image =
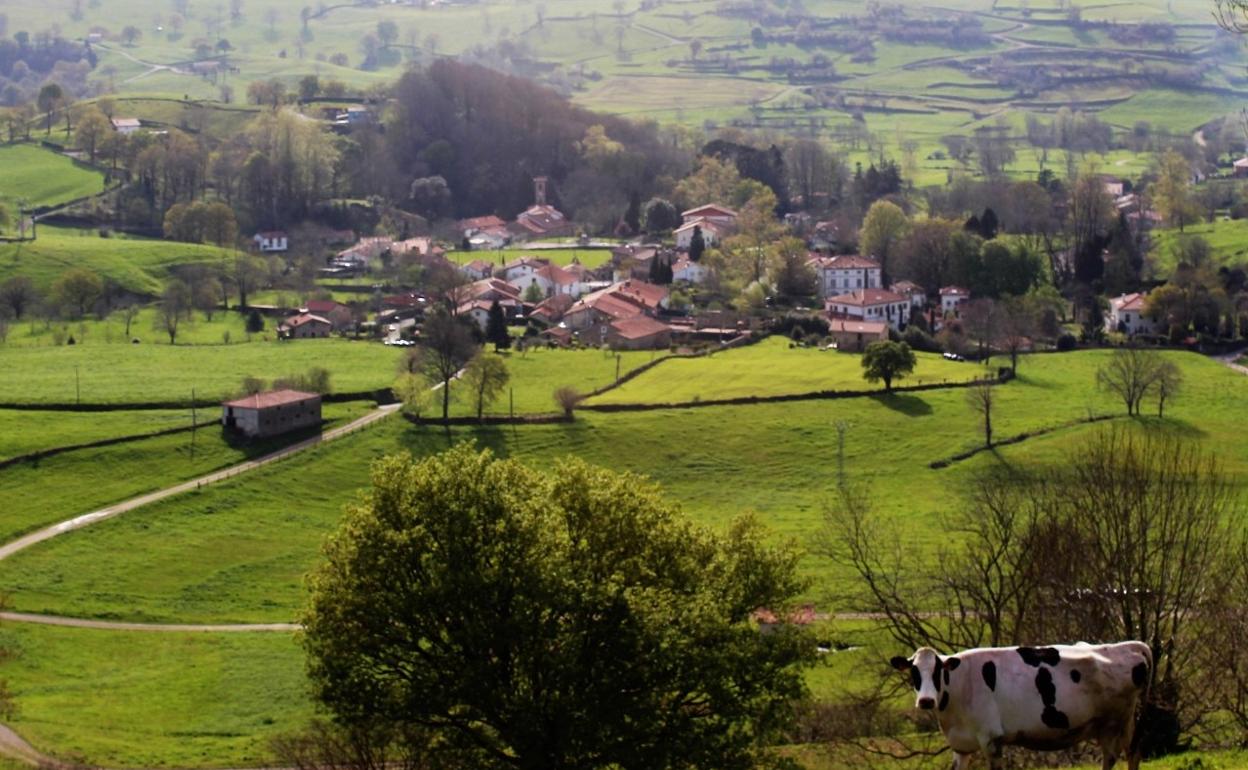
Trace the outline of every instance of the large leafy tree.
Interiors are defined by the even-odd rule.
[[[871,383],[883,381],[886,391],[891,391],[893,381],[904,377],[912,372],[916,364],[916,358],[909,345],[904,342],[881,341],[870,344],[866,349],[861,361],[864,371],[864,378]]]
[[[750,618],[760,606],[781,612],[801,589],[794,550],[773,547],[753,520],[738,521],[722,536],[694,526],[646,480],[569,461],[548,475],[464,444],[418,463],[405,456],[386,458],[374,466],[372,491],[350,510],[310,580],[312,595],[304,639],[313,691],[342,727],[357,734],[381,729],[415,743],[417,752],[455,752],[466,767],[547,770],[607,768],[752,768],[791,717],[790,705],[804,693],[802,669],[812,659],[813,643],[792,626],[762,634]]]
[[[883,285],[887,285],[891,280],[891,259],[898,252],[910,226],[909,220],[900,207],[890,201],[881,200],[872,204],[864,219],[860,234],[860,250],[863,255],[876,260],[881,264]]]

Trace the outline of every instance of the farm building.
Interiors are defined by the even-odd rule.
[[[837,349],[842,351],[861,352],[871,343],[888,340],[888,326],[884,322],[876,321],[862,321],[843,319],[834,319],[829,322],[829,334],[836,342]]]
[[[649,350],[669,347],[671,343],[671,330],[668,325],[644,315],[640,315],[629,318],[615,321],[608,325],[606,335],[608,345],[615,350]]]
[[[334,331],[340,331],[351,326],[353,321],[353,314],[350,307],[343,303],[332,300],[326,300],[312,299],[307,302],[305,307],[301,309],[301,313],[308,314],[328,320]]]
[[[279,390],[255,394],[223,403],[222,424],[224,428],[250,438],[266,438],[321,424],[321,395],[292,390]]]
[[[302,313],[286,319],[278,327],[279,336],[289,339],[324,338],[329,336],[333,327],[330,321],[322,317],[309,313]]]
[[[111,118],[111,123],[115,131],[123,135],[129,135],[141,130],[142,126],[138,118],[116,118]]]

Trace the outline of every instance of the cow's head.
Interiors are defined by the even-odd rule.
[[[927,710],[937,708],[939,702],[948,703],[947,693],[942,694],[949,678],[949,673],[958,667],[960,661],[957,657],[941,658],[935,650],[926,647],[918,649],[909,659],[898,656],[891,659],[891,664],[895,669],[909,673],[911,683],[916,692],[916,707]]]

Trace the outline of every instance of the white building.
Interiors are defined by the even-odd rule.
[[[672,278],[674,282],[686,282],[692,284],[701,284],[706,280],[709,270],[705,266],[686,257],[681,257],[672,264]]]
[[[833,319],[848,319],[886,323],[895,330],[901,330],[908,322],[912,305],[909,298],[877,287],[852,291],[825,299],[825,306],[828,316]]]
[[[910,298],[913,307],[921,309],[926,305],[926,293],[922,287],[910,281],[900,281],[889,287],[893,292]]]
[[[841,255],[828,257],[812,255],[809,263],[814,269],[818,277],[820,296],[831,297],[856,290],[881,288],[881,269],[879,264],[873,260],[856,255]]]
[[[960,307],[970,299],[970,291],[962,287],[950,285],[940,289],[941,307],[942,316],[960,317]]]
[[[1121,332],[1131,336],[1139,334],[1156,334],[1162,332],[1161,324],[1147,317],[1144,312],[1148,294],[1140,293],[1129,293],[1110,299],[1110,310],[1105,319],[1106,330],[1110,332]]]
[[[567,270],[557,265],[547,263],[534,270],[517,268],[512,274],[516,277],[506,279],[508,283],[520,291],[523,297],[531,285],[537,285],[543,297],[562,295],[577,297],[584,291],[582,283],[575,272]]]
[[[288,251],[288,235],[283,231],[268,231],[256,233],[253,237],[253,239],[259,251],[263,253],[279,253]]]
[[[674,234],[677,248],[681,250],[687,251],[692,241],[695,231],[700,229],[706,247],[710,248],[731,232],[731,228],[712,220],[694,220],[684,224],[675,230]]]

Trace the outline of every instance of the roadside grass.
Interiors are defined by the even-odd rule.
[[[300,729],[313,714],[298,642],[288,633],[134,633],[6,623],[0,631],[0,644],[16,653],[3,670],[19,708],[10,724],[36,748],[64,760],[118,768],[209,767],[243,767],[273,764],[268,741],[275,735]]]
[[[34,208],[65,202],[104,191],[104,175],[55,152],[33,144],[0,145],[0,200],[12,206],[16,218],[18,203]]]
[[[78,450],[0,469],[0,542],[6,542],[26,532],[247,460],[287,444],[288,438],[237,446],[226,443],[219,427],[211,425],[199,430],[133,441],[110,446]],[[31,438],[55,413],[31,412],[4,412],[4,428],[13,427],[26,447],[42,439]],[[323,411],[328,430],[361,415],[373,406],[367,402],[324,404]],[[146,419],[146,413],[83,413],[73,421],[99,418],[100,424],[114,427],[120,435],[127,435],[114,414],[132,415],[136,421]],[[214,410],[199,410],[201,423],[220,415]],[[58,441],[69,435],[60,432],[46,441]],[[183,413],[186,425],[190,423],[189,410]]]
[[[649,475],[698,522],[720,528],[741,512],[754,511],[777,537],[794,539],[806,552],[801,569],[812,581],[805,598],[828,611],[847,573],[818,552],[824,510],[837,476],[837,420],[848,422],[844,459],[847,478],[870,489],[875,507],[898,525],[905,543],[934,551],[944,539],[946,517],[957,511],[971,472],[994,462],[1060,462],[1097,427],[1071,427],[934,471],[928,463],[979,445],[979,427],[960,389],[836,400],[612,414],[581,413],[574,424],[452,429],[419,428],[397,420],[230,482],[141,509],[35,547],[0,564],[0,582],[10,590],[15,609],[77,616],[188,622],[267,622],[293,619],[303,601],[301,577],[316,560],[322,538],[335,527],[343,508],[368,482],[368,466],[374,458],[403,449],[421,455],[442,450],[452,441],[475,440],[501,454],[547,468],[569,454],[601,466]],[[1016,382],[1002,386],[996,420],[997,438],[1058,426],[1094,414],[1117,414],[1123,409],[1094,388],[1094,373],[1110,353],[1098,351],[1027,357]],[[1166,354],[1183,367],[1187,388],[1162,422],[1147,416],[1131,423],[1200,439],[1220,457],[1232,479],[1242,479],[1248,466],[1248,442],[1223,418],[1248,404],[1248,380],[1215,362],[1190,354]]]
[[[646,372],[620,387],[589,400],[588,404],[657,403],[677,403],[751,396],[773,396],[833,390],[883,390],[882,384],[870,384],[864,381],[860,355],[806,348],[791,348],[789,340],[776,336],[755,344],[705,357],[672,360]],[[918,363],[914,375],[895,381],[894,386],[920,385],[947,382],[964,382],[976,378],[984,370],[973,363],[947,361],[937,354],[916,353]]]
[[[37,240],[20,243],[0,243],[0,281],[15,275],[26,275],[45,291],[63,273],[73,268],[86,267],[126,289],[139,294],[157,295],[171,267],[191,264],[217,264],[234,259],[233,251],[211,246],[115,235],[102,239],[94,230],[84,231],[40,225]]]
[[[160,402],[189,402],[193,388],[197,399],[221,399],[239,392],[244,377],[257,376],[266,380],[304,372],[315,366],[330,370],[333,392],[359,392],[389,387],[395,378],[399,354],[393,349],[374,342],[344,340],[331,338],[231,345],[81,345],[54,347],[13,347],[0,352],[5,365],[0,368],[0,403],[73,404],[77,403],[97,404]]]

